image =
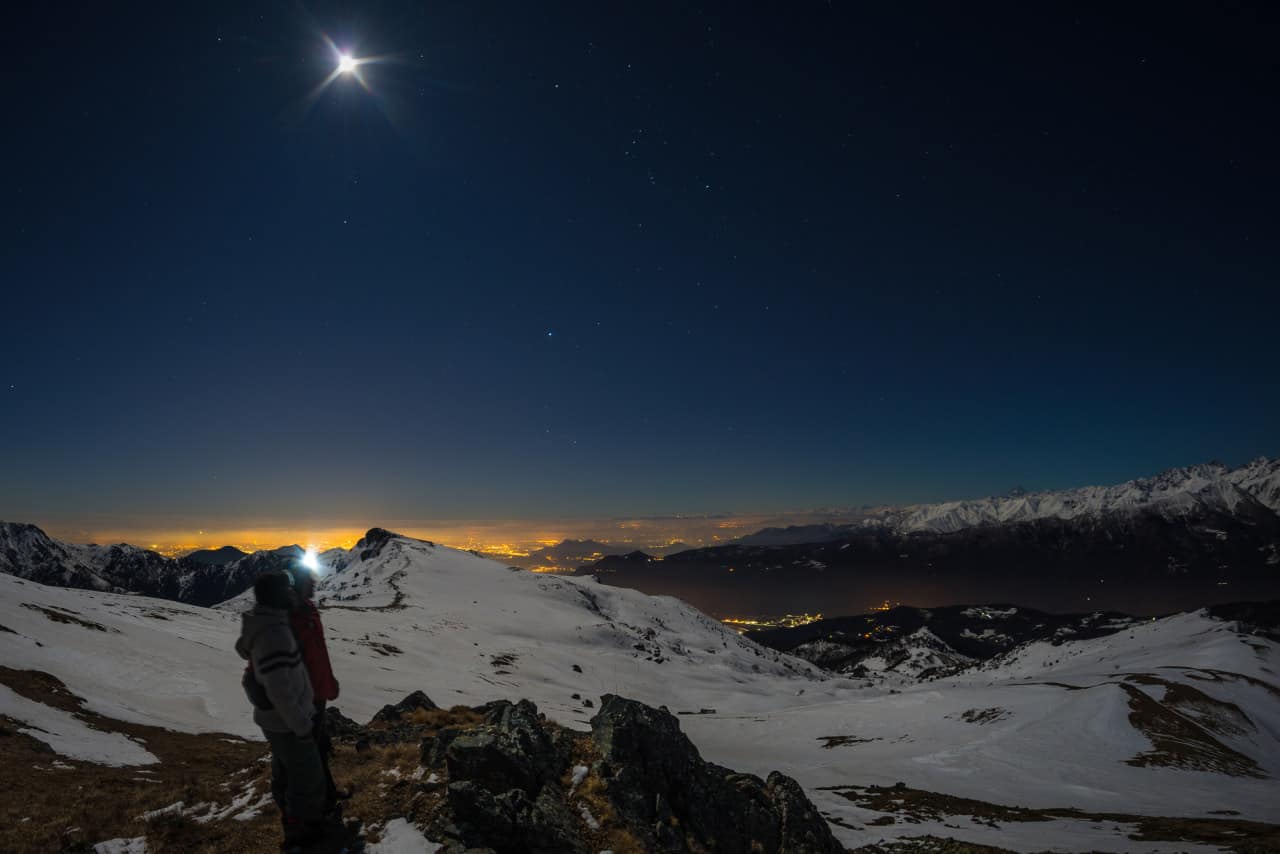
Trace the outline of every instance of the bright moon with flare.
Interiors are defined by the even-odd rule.
[[[353,73],[357,67],[358,62],[355,58],[348,54],[339,54],[337,70],[340,73]]]

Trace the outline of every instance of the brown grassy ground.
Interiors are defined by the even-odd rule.
[[[58,756],[42,742],[19,731],[26,725],[0,717],[0,852],[91,851],[94,843],[114,838],[145,836],[151,852],[273,852],[279,841],[278,813],[270,800],[269,751],[265,744],[223,734],[185,734],[106,718],[83,709],[80,699],[49,674],[0,667],[0,682],[28,698],[72,713],[93,728],[124,733],[140,742],[161,761],[155,765],[113,768]],[[417,741],[376,746],[358,753],[351,744],[338,744],[332,767],[340,785],[355,788],[346,812],[376,826],[394,817],[425,818],[437,805],[442,788],[414,778],[420,760]],[[416,715],[426,727],[473,725],[481,716],[463,707],[455,712],[437,710]],[[144,815],[182,802],[184,808],[146,819]],[[241,821],[252,806],[258,806],[258,815]],[[236,800],[244,803],[235,811],[227,810]]]
[[[1252,724],[1236,706],[1216,701],[1193,688],[1176,683],[1167,683],[1165,697],[1158,701],[1132,684],[1120,684],[1129,696],[1129,723],[1152,741],[1152,749],[1127,760],[1129,765],[1174,767],[1215,772],[1233,776],[1265,779],[1266,775],[1253,759],[1229,747],[1214,737],[1211,731],[1244,731],[1241,720],[1252,730]]]
[[[22,723],[0,718],[0,852],[89,852],[95,843],[111,839],[145,836],[150,852],[275,852],[280,838],[277,812],[270,800],[269,750],[265,744],[222,734],[189,735],[115,720],[84,710],[82,702],[56,678],[39,672],[0,667],[0,682],[27,698],[73,713],[92,728],[123,733],[139,741],[161,761],[154,765],[113,768],[61,757],[36,738],[19,732]],[[482,713],[461,706],[446,710],[417,710],[398,722],[372,725],[369,729],[394,731],[396,740],[357,751],[353,741],[336,743],[332,767],[339,786],[354,791],[344,813],[362,820],[372,841],[390,819],[402,817],[422,827],[438,813],[448,784],[445,769],[420,768],[420,741],[444,727],[472,727],[484,720]],[[598,850],[611,850],[618,854],[644,854],[634,838],[617,824],[602,780],[590,773],[576,789],[574,803],[586,806],[600,827],[592,831],[583,816],[581,828]],[[596,760],[586,739],[576,740],[572,764],[590,765]],[[562,782],[567,790],[572,781],[568,774]]]

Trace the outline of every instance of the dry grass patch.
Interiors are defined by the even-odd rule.
[[[276,839],[274,805],[251,821],[212,821],[202,825],[182,815],[166,816],[148,822],[141,817],[179,802],[203,815],[213,813],[243,796],[246,807],[257,803],[269,790],[269,766],[256,761],[264,755],[264,745],[212,735],[191,736],[139,727],[133,732],[161,762],[153,765],[112,768],[55,755],[44,743],[5,726],[8,733],[0,739],[0,852],[91,851],[94,844],[111,838],[147,836],[151,851],[203,851],[224,852],[273,850]]]
[[[447,709],[416,709],[406,715],[404,720],[414,725],[437,731],[447,726],[464,727],[476,726],[484,721],[484,715],[469,707],[460,705]]]
[[[850,850],[855,854],[1014,854],[1010,850],[951,839],[927,836],[905,837],[894,841],[864,846]]]
[[[366,827],[377,829],[394,818],[403,817],[416,824],[423,824],[438,808],[442,794],[436,784],[427,784],[428,772],[419,770],[419,751],[417,742],[371,746],[367,751],[357,753],[351,746],[338,745],[330,764],[339,787],[349,787],[353,793],[344,810],[348,817],[360,819]]]
[[[999,707],[993,707],[981,709],[969,709],[962,713],[961,719],[965,722],[983,725],[1001,720],[1010,714],[1009,710]]]
[[[566,799],[573,810],[583,839],[596,851],[611,851],[615,854],[648,854],[641,842],[623,825],[608,794],[608,783],[595,770],[600,757],[590,737],[584,734],[562,730],[570,739],[571,748],[567,768],[559,782],[565,793],[572,791]],[[589,769],[577,786],[573,786],[573,769],[580,766]],[[591,828],[582,812],[584,807],[598,826]]]
[[[182,802],[187,810],[200,804],[197,815],[215,815],[241,797],[247,809],[269,791],[266,745],[223,734],[187,734],[110,719],[83,709],[82,702],[57,679],[45,673],[0,667],[0,682],[24,697],[71,713],[91,728],[122,733],[137,741],[161,761],[147,766],[109,767],[62,757],[36,738],[17,732],[20,723],[5,722],[0,740],[0,852],[91,851],[94,844],[111,838],[147,836],[151,851],[249,852],[274,850],[276,839],[274,806],[248,821],[221,820],[200,824],[183,815],[163,816],[148,822],[140,816]],[[180,826],[191,823],[190,833]]]
[[[865,738],[848,735],[840,735],[838,736],[826,736],[818,737],[817,740],[822,741],[824,749],[832,749],[837,747],[854,745],[883,740],[879,737],[869,738]]]
[[[119,633],[119,630],[113,628],[109,629],[101,624],[82,618],[79,613],[68,609],[54,606],[46,607],[30,603],[22,603],[22,607],[41,613],[48,619],[54,622],[65,624],[78,625],[84,628],[104,632]]]
[[[1181,692],[1168,691],[1164,701],[1157,701],[1134,685],[1120,684],[1129,696],[1129,723],[1151,740],[1153,749],[1127,760],[1128,765],[1172,767],[1215,772],[1231,776],[1264,779],[1268,777],[1254,760],[1217,740],[1205,727],[1186,714],[1178,712],[1176,702],[1194,689],[1184,686]],[[1215,720],[1225,720],[1220,710],[1215,710]],[[1202,699],[1206,696],[1195,691]]]

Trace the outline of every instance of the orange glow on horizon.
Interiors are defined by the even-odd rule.
[[[594,540],[628,550],[654,551],[680,544],[693,548],[724,542],[741,531],[815,521],[811,514],[748,514],[736,517],[683,515],[628,518],[537,520],[374,520],[361,526],[326,523],[219,523],[211,519],[149,523],[123,518],[114,520],[52,521],[31,519],[52,537],[70,543],[133,544],[173,557],[201,549],[214,549],[229,545],[246,552],[268,550],[294,544],[322,552],[334,548],[351,549],[370,527],[381,527],[410,536],[465,550],[475,551],[528,566],[534,552],[559,545],[563,540]],[[545,571],[570,571],[587,558],[594,560],[604,555],[599,553],[566,557],[553,554],[535,562]]]

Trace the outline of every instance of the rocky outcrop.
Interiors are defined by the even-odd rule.
[[[670,712],[617,696],[604,695],[589,732],[570,731],[546,719],[530,701],[496,701],[481,706],[438,709],[419,691],[360,726],[329,708],[328,718],[335,741],[352,744],[372,762],[385,750],[404,756],[398,745],[418,744],[422,766],[413,774],[395,774],[407,818],[448,854],[595,854],[602,851],[743,854],[833,854],[844,850],[796,781],[775,771],[764,779],[705,762]]]
[[[353,550],[358,554],[360,560],[367,560],[379,555],[384,547],[398,535],[385,529],[375,527],[368,530],[364,536],[357,543]]]
[[[649,850],[697,850],[687,843],[712,844],[721,851],[822,852],[842,850],[817,811],[794,780],[774,771],[765,782],[752,775],[738,773],[702,760],[696,748],[680,730],[677,719],[666,711],[607,694],[600,711],[592,721],[592,740],[601,756],[599,770],[606,776],[609,796],[619,813],[632,818],[638,836]]]
[[[765,780],[705,762],[668,711],[607,694],[588,734],[571,732],[548,722],[529,701],[492,703],[483,708],[484,722],[468,728],[446,727],[422,741],[423,762],[447,778],[444,801],[427,832],[452,854],[478,849],[505,854],[534,854],[609,850],[755,852],[762,854],[826,854],[843,850],[818,812],[795,781],[775,771]]]

